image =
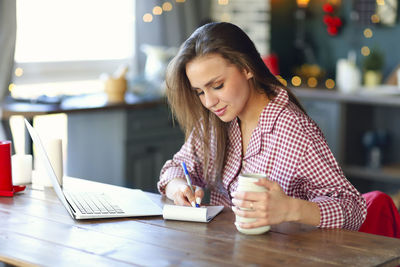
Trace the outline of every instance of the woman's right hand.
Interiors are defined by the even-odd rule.
[[[194,195],[190,188],[187,184],[185,180],[181,178],[175,178],[167,184],[166,191],[167,197],[174,201],[174,204],[184,206],[191,206],[195,207],[198,203],[200,206],[201,201],[204,196],[204,190],[200,187],[193,185]]]

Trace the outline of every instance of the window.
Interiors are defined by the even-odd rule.
[[[22,0],[17,0],[17,39],[15,55],[15,67],[14,86],[10,87],[12,96],[19,98],[35,98],[41,95],[53,96],[60,94],[68,95],[95,92],[103,89],[102,84],[99,80],[100,73],[112,73],[122,64],[132,64],[134,55],[134,0]],[[45,137],[50,133],[54,137],[63,139],[64,148],[66,144],[66,114],[56,114],[58,115],[40,116],[35,118],[35,127]],[[14,116],[10,119],[16,153],[25,153],[25,132],[24,123],[21,116]]]
[[[116,1],[104,0],[17,0],[17,39],[15,55],[16,69],[14,80],[14,89],[27,89],[23,85],[30,84],[29,88],[34,88],[30,85],[37,83],[43,84],[62,81],[98,80],[100,73],[112,73],[123,63],[131,65],[134,55],[134,0],[120,0]],[[30,94],[26,90],[22,90],[24,94]]]

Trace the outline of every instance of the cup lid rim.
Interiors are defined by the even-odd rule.
[[[9,140],[0,140],[0,145],[6,144],[10,144],[12,142]]]

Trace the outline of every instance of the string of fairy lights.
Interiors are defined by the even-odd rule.
[[[373,32],[371,28],[367,27],[363,30],[363,35],[366,39],[370,39],[373,38]],[[362,46],[361,49],[361,54],[365,57],[370,55],[371,51],[369,47],[367,46]],[[376,24],[380,22],[380,18],[378,14],[377,15],[376,13],[371,16],[371,22],[374,24]],[[385,1],[386,0],[376,0],[377,5],[383,6],[386,4]]]
[[[161,6],[157,5],[154,6],[151,13],[145,13],[142,18],[144,22],[149,23],[153,21],[153,16],[158,16],[163,14],[163,12],[168,12],[172,10],[173,8],[173,6],[171,2],[165,1]],[[176,0],[177,3],[181,3],[186,1],[185,0]]]
[[[151,23],[153,21],[154,17],[155,16],[159,16],[163,14],[165,12],[169,12],[173,10],[173,2],[167,1],[160,5],[155,5],[150,12],[145,13],[142,17],[142,20],[147,23]],[[217,0],[219,5],[227,5],[229,4],[229,0]],[[177,4],[186,2],[186,0],[175,0],[175,4],[176,2]]]

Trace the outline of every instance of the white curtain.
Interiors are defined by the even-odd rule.
[[[8,88],[12,78],[13,67],[14,63],[14,56],[16,37],[16,0],[0,0],[0,103],[3,102],[8,93]],[[2,119],[0,126],[0,140],[9,139],[11,138],[11,134],[9,130],[9,126],[8,121]],[[0,110],[0,118],[2,118],[1,109]]]

